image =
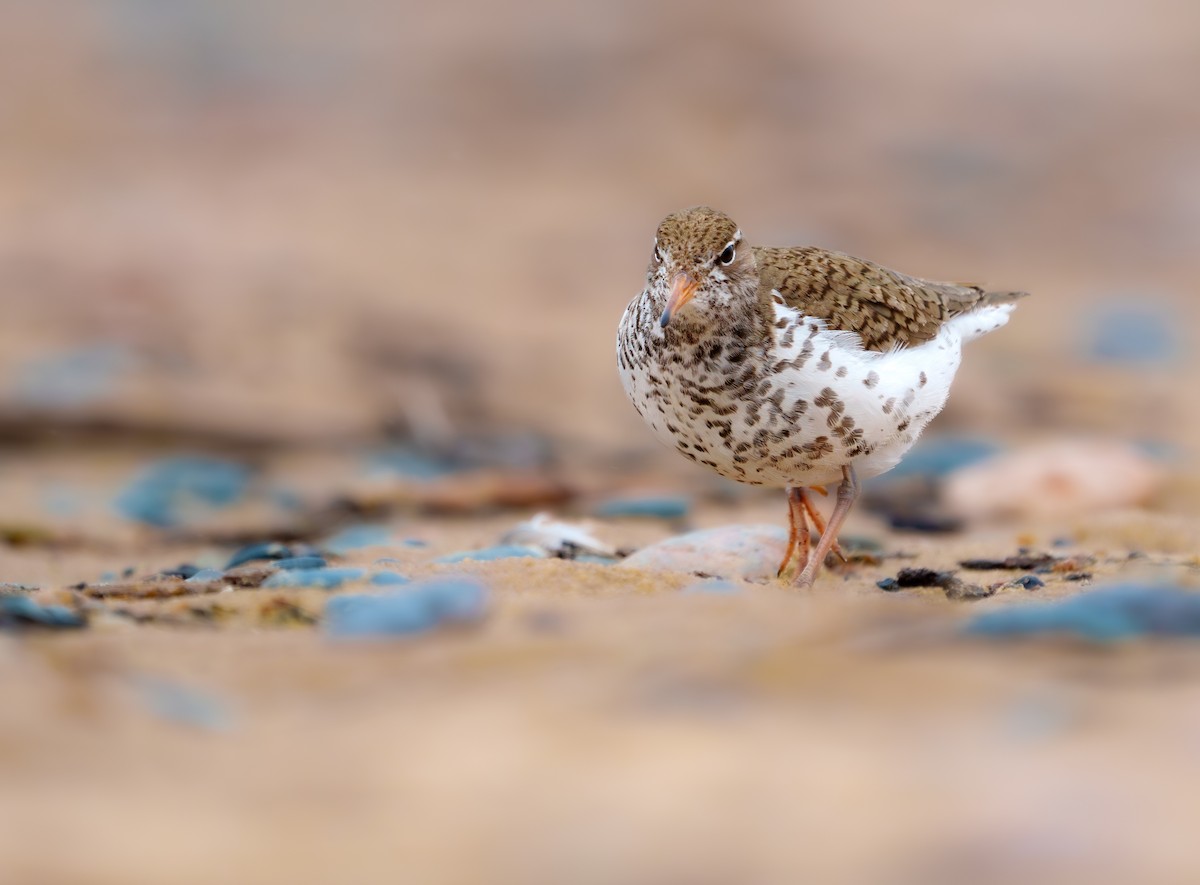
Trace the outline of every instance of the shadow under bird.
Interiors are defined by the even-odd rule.
[[[798,586],[811,586],[828,553],[839,552],[836,537],[859,491],[859,477],[877,476],[895,466],[946,401],[965,343],[1005,324],[1022,292],[988,292],[979,287],[921,280],[851,256],[814,247],[760,247],[747,244],[732,218],[709,207],[696,207],[669,215],[658,226],[644,290],[626,307],[617,332],[617,362],[623,384],[631,402],[659,439],[689,458],[735,481],[787,489],[790,531],[780,576],[799,549]],[[807,492],[837,483],[836,507],[826,525]],[[820,534],[815,549],[810,549],[809,519]]]

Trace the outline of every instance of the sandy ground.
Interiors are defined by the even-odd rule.
[[[0,581],[36,585],[40,601],[78,601],[70,586],[132,569],[135,579],[185,561],[221,565],[240,539],[296,530],[298,516],[274,500],[281,492],[315,512],[337,498],[391,502],[381,515],[337,515],[313,539],[347,522],[383,520],[394,542],[347,553],[342,564],[372,568],[381,557],[410,577],[471,572],[489,586],[489,615],[477,624],[381,643],[334,643],[320,625],[329,590],[255,588],[166,599],[92,599],[90,627],[77,632],[0,634],[0,881],[10,883],[313,882],[836,882],[1194,882],[1200,652],[1186,641],[1138,640],[1099,647],[1065,639],[1002,643],[963,639],[960,627],[978,613],[1130,579],[1200,586],[1200,412],[1195,407],[1200,132],[1196,9],[1185,3],[1016,2],[988,10],[948,3],[574,4],[525,0],[516,7],[249,3],[106,3],[6,8],[0,46],[0,260]],[[984,438],[1013,450],[1059,438],[1134,441],[1152,450],[1166,481],[1136,502],[974,524],[953,535],[899,533],[862,507],[847,532],[877,541],[882,559],[826,574],[804,594],[775,581],[735,583],[730,593],[685,593],[697,576],[551,559],[436,566],[436,556],[487,546],[538,509],[581,519],[609,494],[654,491],[691,496],[687,521],[603,520],[595,532],[614,547],[641,548],[690,528],[783,522],[778,497],[728,488],[656,448],[618,388],[613,361],[615,321],[640,284],[654,225],[665,212],[700,201],[724,207],[760,243],[811,242],[875,258],[910,273],[1031,290],[1008,328],[973,345],[934,433]],[[111,502],[144,465],[175,452],[209,453],[254,467],[248,503],[189,517],[175,534],[121,519]],[[1084,581],[1054,572],[1039,591],[1006,588],[979,602],[950,601],[939,588],[883,593],[875,583],[909,564],[949,570],[968,557],[1009,555],[1024,547],[1088,559]],[[434,507],[365,469],[374,452],[401,445],[487,468]],[[980,571],[968,577],[986,586],[1013,575]]]

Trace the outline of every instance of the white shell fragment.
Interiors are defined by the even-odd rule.
[[[569,558],[581,554],[612,558],[618,555],[616,549],[598,539],[590,533],[590,525],[585,523],[572,523],[556,520],[546,513],[539,513],[529,520],[519,524],[502,536],[500,540],[501,544],[521,545],[539,548],[554,556],[564,556]]]

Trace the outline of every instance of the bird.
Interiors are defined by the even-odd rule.
[[[979,286],[928,281],[894,271],[873,262],[815,246],[771,247],[750,245],[729,215],[704,205],[669,214],[657,227],[643,290],[626,306],[617,331],[617,367],[630,402],[660,441],[692,460],[738,482],[786,490],[790,533],[778,578],[798,552],[795,586],[811,588],[828,554],[841,554],[836,538],[859,493],[860,481],[893,468],[946,403],[965,343],[1004,325],[1024,291],[988,291]],[[836,503],[826,523],[809,493],[837,484]],[[819,533],[814,550],[808,520]]]

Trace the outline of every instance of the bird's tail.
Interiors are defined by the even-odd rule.
[[[1013,303],[1023,298],[1028,297],[1029,293],[1022,291],[986,291],[978,306],[991,306],[1009,304]]]
[[[953,318],[946,325],[960,334],[964,343],[973,340],[1006,324],[1019,299],[1026,297],[1028,293],[1019,291],[984,292],[984,296],[972,309]]]

